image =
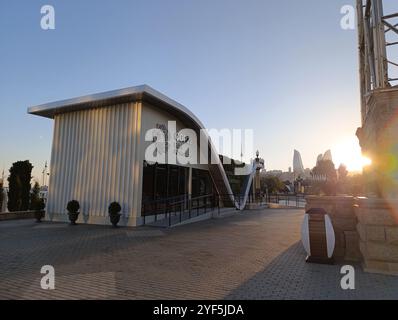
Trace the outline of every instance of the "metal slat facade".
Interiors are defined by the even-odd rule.
[[[68,201],[73,200],[79,201],[81,208],[80,220],[91,223],[107,223],[108,215],[108,205],[115,200],[121,204],[125,223],[129,225],[135,225],[140,214],[142,173],[141,168],[142,164],[140,151],[141,131],[141,102],[132,102],[123,104],[59,114],[55,116],[53,144],[51,162],[52,173],[50,177],[48,203],[47,210],[50,219],[64,221],[68,220],[66,208]]]

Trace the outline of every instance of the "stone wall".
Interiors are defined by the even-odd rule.
[[[306,207],[306,211],[312,208],[322,208],[327,212],[331,219],[335,233],[336,240],[336,244],[333,258],[337,261],[359,261],[361,258],[361,254],[359,248],[359,238],[357,230],[357,219],[354,210],[354,197],[348,196],[309,196],[305,198],[307,202]]]
[[[358,198],[356,202],[355,212],[359,222],[357,228],[360,238],[360,250],[364,259],[364,267],[365,271],[369,272],[390,274],[394,275],[398,275],[398,200],[368,199],[370,198]]]
[[[363,153],[372,160],[372,165],[366,169],[366,175],[369,180],[368,183],[373,186],[367,193],[374,193],[383,198],[394,198],[398,193],[398,182],[397,180],[398,170],[395,164],[398,157],[398,87],[392,87],[392,88],[376,90],[371,92],[366,98],[366,108],[367,112],[363,115],[364,121],[361,128],[358,129],[357,134]],[[377,190],[374,190],[377,185]]]
[[[0,213],[0,221],[10,220],[29,219],[34,219],[35,217],[34,212],[32,211],[28,211],[24,212],[14,212]]]

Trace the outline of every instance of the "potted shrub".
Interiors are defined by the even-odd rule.
[[[44,214],[45,204],[43,199],[39,199],[35,202],[34,207],[34,215],[37,223],[40,223],[43,218],[44,218]]]
[[[74,200],[71,200],[67,205],[67,209],[69,217],[69,219],[71,223],[71,225],[76,225],[76,222],[78,218],[80,211],[79,213],[80,206],[78,201]]]
[[[120,212],[122,208],[121,207],[119,203],[115,202],[114,202],[110,204],[108,210],[110,218],[110,220],[113,226],[116,227],[120,220],[121,215]]]

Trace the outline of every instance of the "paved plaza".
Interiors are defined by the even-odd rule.
[[[354,265],[356,270],[356,290],[344,291],[340,288],[340,266],[305,264],[305,253],[300,243],[300,227],[305,211],[296,209],[267,209],[258,211],[247,211],[227,218],[209,220],[170,229],[145,227],[115,229],[104,226],[82,225],[74,227],[64,224],[43,223],[38,224],[31,220],[8,221],[0,222],[0,299],[398,299],[398,277],[362,273],[360,265]],[[43,265],[52,265],[55,269],[55,291],[43,291],[40,286],[41,275],[40,270]]]

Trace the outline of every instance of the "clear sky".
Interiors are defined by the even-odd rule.
[[[25,110],[30,106],[77,96],[143,84],[151,86],[190,108],[208,128],[249,128],[255,131],[255,147],[265,159],[267,169],[288,169],[292,164],[294,148],[301,152],[305,167],[313,167],[318,154],[349,139],[353,141],[356,128],[360,126],[360,117],[356,31],[340,29],[341,6],[354,4],[354,0],[119,0],[108,1],[88,0],[48,0],[10,1],[0,0],[0,101],[1,115],[0,166],[8,170],[13,161],[30,159],[35,167],[34,175],[38,177],[45,161],[50,159],[53,124],[51,120],[28,115]],[[54,5],[56,15],[56,30],[44,31],[40,28],[40,7],[46,4]]]

